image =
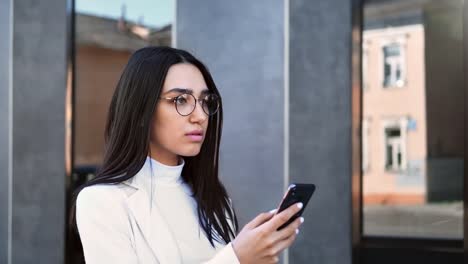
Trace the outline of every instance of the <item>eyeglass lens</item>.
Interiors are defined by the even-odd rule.
[[[183,94],[176,97],[175,102],[176,108],[179,114],[185,116],[191,114],[194,110],[196,106],[196,100],[194,96],[190,94]],[[209,94],[199,101],[202,105],[203,111],[208,115],[214,115],[217,111],[219,107],[219,98],[214,94]]]

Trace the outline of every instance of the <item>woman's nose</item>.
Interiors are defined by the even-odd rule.
[[[195,107],[194,111],[191,113],[190,117],[192,122],[201,122],[207,119],[207,115],[204,111],[201,102],[197,101]]]

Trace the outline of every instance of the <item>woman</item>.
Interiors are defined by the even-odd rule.
[[[201,62],[185,51],[168,47],[146,47],[135,52],[131,57],[120,78],[110,105],[105,137],[106,147],[102,168],[96,177],[80,189],[76,202],[76,221],[87,263],[145,263],[209,263],[213,264],[246,263],[278,263],[278,255],[293,242],[297,234],[301,219],[297,220],[284,229],[275,230],[301,209],[298,204],[276,215],[272,212],[260,214],[243,228],[236,237],[238,226],[236,215],[226,191],[218,178],[218,164],[222,122],[222,108],[221,97],[209,72]]]

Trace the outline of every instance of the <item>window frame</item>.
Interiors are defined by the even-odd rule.
[[[382,123],[383,151],[383,156],[384,154],[383,160],[385,161],[383,170],[387,172],[398,172],[405,171],[407,167],[407,129],[408,119],[405,117],[398,117],[400,118],[387,119],[383,120]],[[388,143],[387,135],[386,134],[387,130],[391,129],[396,128],[400,130],[401,161],[401,165],[397,168],[388,168],[387,165],[388,155],[386,150]]]
[[[402,32],[392,33],[384,33],[380,42],[379,60],[380,74],[379,82],[381,87],[385,90],[405,88],[407,85],[407,59],[406,55],[407,41],[407,35],[403,30]],[[400,50],[400,55],[399,55],[401,62],[401,80],[402,80],[401,84],[398,84],[398,79],[396,85],[385,85],[385,56],[384,52],[384,48],[395,44],[399,46]]]

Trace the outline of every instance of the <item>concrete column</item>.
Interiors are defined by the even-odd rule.
[[[296,244],[290,251],[290,263],[351,263],[351,119],[351,48],[351,1],[330,0],[308,1],[296,1],[290,0],[290,32],[289,37],[290,71],[290,114],[290,182],[311,182],[317,184],[317,190],[305,214],[305,223]]]
[[[241,226],[262,211],[269,210],[277,206],[287,185],[292,182],[313,183],[317,184],[317,192],[306,211],[305,217],[306,221],[296,242],[282,263],[351,263],[351,49],[351,2],[334,0],[306,1],[269,0],[257,1],[242,0],[233,2],[210,0],[201,2],[178,0],[176,6],[176,47],[191,51],[208,65],[223,97],[224,107],[224,126],[221,150],[221,176],[235,203]]]
[[[221,151],[221,177],[229,189],[236,206],[242,225],[263,210],[270,210],[276,207],[283,192],[284,184],[284,109],[284,43],[283,29],[284,25],[282,0],[272,0],[252,1],[248,0],[232,1],[221,1],[213,0],[198,2],[187,0],[178,0],[177,5],[177,47],[191,51],[205,63],[210,70],[223,98],[224,110],[224,121]]]
[[[10,220],[9,214],[10,210],[10,178],[11,178],[9,158],[11,154],[9,144],[11,136],[9,121],[11,116],[10,100],[11,90],[10,80],[11,82],[10,70],[12,65],[11,58],[12,43],[11,42],[11,35],[12,31],[11,24],[12,19],[11,14],[11,9],[13,0],[4,0],[0,2],[0,32],[2,32],[2,38],[0,38],[0,125],[0,211],[0,263],[8,263]]]
[[[65,221],[65,179],[64,152],[65,104],[66,50],[66,1],[54,0],[36,1],[32,0],[0,1],[0,31],[3,35],[0,39],[0,123],[0,204],[0,263],[64,263]]]

